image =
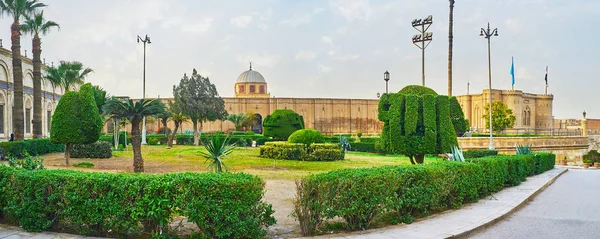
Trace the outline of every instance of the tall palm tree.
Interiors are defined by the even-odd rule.
[[[245,119],[248,117],[247,114],[229,114],[226,119],[226,120],[230,121],[235,124],[235,129],[236,131],[240,131],[242,127],[242,125]]]
[[[0,14],[4,16],[12,16],[13,20],[11,27],[11,39],[12,61],[13,71],[14,93],[13,123],[14,139],[17,140],[24,140],[24,128],[23,91],[23,80],[21,55],[20,50],[21,50],[20,39],[21,35],[20,28],[20,21],[22,17],[28,16],[35,12],[38,9],[46,6],[46,5],[36,0],[0,0]]]
[[[51,66],[46,69],[46,75],[43,77],[52,85],[53,91],[53,100],[55,103],[56,99],[56,95],[55,91],[57,86],[61,86],[62,78],[61,74],[58,69],[57,67]]]
[[[40,34],[45,35],[49,33],[51,29],[55,27],[59,29],[61,28],[56,22],[48,21],[44,18],[44,12],[35,13],[33,16],[26,16],[26,22],[20,26],[21,31],[33,35],[32,43],[33,63],[33,94],[34,102],[33,109],[34,107],[33,120],[33,138],[42,138],[42,109],[41,84],[42,80],[41,71],[41,43]]]
[[[448,64],[448,96],[452,96],[452,68],[453,48],[453,11],[455,0],[449,0],[449,9],[450,7],[449,16],[449,33]]]
[[[144,164],[141,152],[141,148],[140,123],[144,117],[157,115],[165,111],[165,107],[161,100],[157,99],[141,99],[134,102],[130,99],[126,99],[122,101],[116,98],[109,99],[103,107],[104,114],[113,117],[125,118],[131,123],[132,127],[131,133],[132,135],[132,145],[134,154],[133,167],[135,172],[144,172]]]
[[[84,81],[86,76],[93,71],[91,68],[85,68],[81,62],[75,61],[71,62],[61,61],[58,68],[64,78],[61,83],[65,91],[69,91],[74,89],[77,85],[81,85]]]

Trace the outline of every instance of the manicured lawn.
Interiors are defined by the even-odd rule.
[[[353,152],[346,153],[346,159],[342,161],[321,162],[278,160],[274,169],[274,160],[259,157],[259,148],[237,148],[224,162],[231,172],[245,172],[259,176],[264,179],[296,179],[306,175],[347,168],[355,168],[376,167],[380,166],[410,164],[408,158],[403,156],[384,156],[376,154]],[[167,149],[163,146],[142,146],[146,173],[191,172],[207,171],[207,163],[200,155],[200,151],[204,151],[203,147],[183,146],[176,146],[171,149]],[[89,169],[70,167],[72,169],[90,171],[125,172],[133,172],[132,164],[133,156],[132,151],[114,152],[113,159],[72,159],[71,164],[86,162],[93,163],[96,167]],[[42,156],[45,158],[44,165],[51,168],[65,168],[63,154],[58,153]],[[440,160],[433,158],[427,158],[425,163]]]

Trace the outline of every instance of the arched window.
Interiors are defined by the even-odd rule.
[[[531,114],[530,109],[527,105],[523,111],[522,120],[523,127],[524,126],[530,126],[531,124],[531,120],[530,118]]]

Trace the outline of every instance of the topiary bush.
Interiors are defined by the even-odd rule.
[[[480,158],[490,156],[494,156],[498,155],[498,151],[496,150],[467,150],[463,152],[463,156],[467,159]]]
[[[150,145],[158,145],[159,143],[159,139],[157,138],[147,138],[147,144]]]
[[[314,143],[324,143],[325,141],[324,136],[318,131],[314,129],[302,129],[296,131],[290,135],[288,139],[288,143],[301,143],[306,145],[309,146]]]
[[[327,144],[313,143],[309,148],[305,144],[299,143],[275,142],[267,142],[266,144],[260,147],[260,157],[273,159],[292,160],[322,161],[343,160],[345,155],[343,150],[336,144],[326,143]]]
[[[110,143],[102,141],[99,141],[91,144],[75,144],[71,149],[71,158],[112,158],[112,147]]]
[[[275,140],[283,141],[288,140],[288,137],[297,130],[304,129],[304,120],[302,116],[291,110],[285,109],[277,109],[271,114],[266,116],[263,122],[264,132],[264,136],[271,137]]]
[[[463,110],[456,97],[451,97],[450,100],[450,115],[452,123],[456,132],[457,136],[461,136],[465,134],[469,129],[469,123],[467,119],[465,118]]]
[[[379,105],[379,113],[378,117],[380,121],[384,122],[381,138],[384,152],[404,154],[410,158],[411,163],[423,163],[425,154],[437,154],[450,152],[451,146],[458,145],[457,140],[450,116],[449,97],[445,96],[438,96],[431,94],[425,94],[421,96],[411,94],[394,93],[390,94],[385,94],[380,98]],[[400,92],[413,92],[417,89],[422,92],[427,90],[418,87],[410,86],[409,90]]]
[[[432,95],[436,96],[438,95],[433,89],[426,87],[418,85],[408,85],[399,91],[398,94],[411,95],[423,96],[424,95]]]

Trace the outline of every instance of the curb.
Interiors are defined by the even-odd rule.
[[[445,238],[466,238],[470,235],[475,234],[483,230],[492,226],[511,215],[515,212],[519,210],[536,197],[540,193],[545,189],[556,181],[556,179],[565,173],[570,170],[568,168],[564,168],[564,170],[552,178],[545,184],[534,192],[529,196],[517,205],[507,212],[487,222],[457,234]]]

